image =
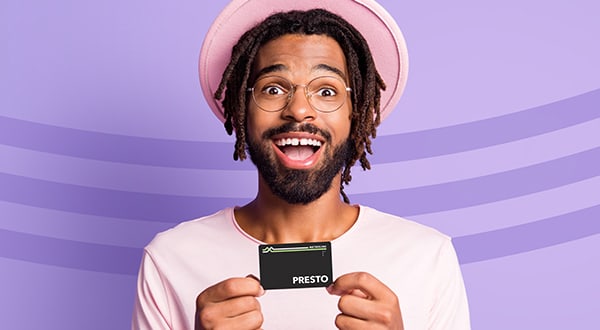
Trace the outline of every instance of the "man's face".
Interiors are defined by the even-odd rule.
[[[338,175],[348,156],[350,147],[348,138],[350,130],[351,101],[349,95],[342,106],[334,112],[324,113],[313,108],[309,102],[302,86],[297,86],[296,91],[286,107],[277,112],[267,112],[259,108],[251,98],[248,104],[247,129],[247,140],[250,155],[260,174],[274,194],[290,203],[296,204],[301,203],[305,204],[314,201],[331,188],[331,183]],[[285,35],[267,43],[259,50],[254,65],[254,80],[275,75],[286,79],[295,85],[305,85],[317,77],[332,76],[348,82],[345,56],[336,41],[330,37],[318,35]]]

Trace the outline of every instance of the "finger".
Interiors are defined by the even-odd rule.
[[[340,295],[346,295],[355,291],[353,290],[359,290],[369,299],[379,299],[388,300],[395,299],[394,293],[384,284],[370,274],[365,272],[356,272],[343,275],[337,278],[328,290],[331,294]],[[361,295],[358,293],[354,293],[354,295]]]
[[[256,298],[251,296],[243,296],[230,299],[210,306],[218,306],[219,309],[222,316],[227,317],[235,317],[254,311],[260,311],[261,309],[260,304]]]
[[[372,301],[352,295],[342,295],[338,302],[338,309],[344,314],[355,318],[364,319],[368,319],[370,311],[373,309],[370,305],[372,304]]]
[[[263,316],[261,312],[257,310],[254,310],[249,312],[235,316],[235,317],[216,319],[217,320],[207,319],[201,319],[200,321],[203,325],[200,329],[245,329],[252,330],[259,329],[262,325],[263,321]]]
[[[335,324],[338,329],[347,330],[373,329],[373,325],[364,320],[355,318],[344,314],[337,315],[335,320]]]
[[[339,290],[334,288],[334,284],[333,283],[326,287],[326,289],[330,295],[336,295],[340,296],[345,295],[353,295],[362,298],[367,299],[370,297],[369,296],[360,290],[356,289],[351,290],[346,292],[346,291]]]
[[[358,289],[353,289],[355,290],[352,290],[347,294],[351,295],[365,299],[369,299],[369,296],[365,293],[362,291]]]
[[[243,296],[216,303],[209,303],[202,309],[197,312],[197,317],[201,324],[206,328],[213,328],[217,325],[231,324],[230,320],[236,323],[241,322],[246,318],[249,318],[247,314],[254,315],[257,313],[261,315],[261,310],[259,302],[255,297],[247,296]]]
[[[396,312],[399,312],[395,305],[387,305],[381,301],[369,300],[352,295],[343,295],[338,302],[338,308],[343,314],[354,318],[371,321],[377,324],[392,324],[394,320]]]
[[[226,326],[222,329],[246,329],[253,330],[261,328],[264,320],[261,312],[255,310],[250,312],[240,315],[234,319],[229,320],[232,326]]]
[[[213,303],[227,300],[232,298],[244,296],[252,296],[257,297],[264,294],[264,290],[258,281],[252,278],[247,277],[245,278],[231,278],[218,283],[204,290],[198,297],[197,302],[198,306],[202,306],[208,303]]]

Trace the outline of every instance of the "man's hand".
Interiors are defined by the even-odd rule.
[[[341,312],[335,319],[335,323],[338,328],[346,330],[351,329],[395,329],[400,330],[404,329],[398,299],[394,292],[381,282],[369,273],[360,272],[346,274],[341,276],[331,285],[327,289],[328,293],[340,296],[338,307]]]
[[[196,310],[195,329],[247,329],[251,330],[258,329],[262,326],[263,321],[263,317],[257,297],[263,295],[265,291],[255,277],[250,275],[244,278],[231,278],[218,283],[208,288],[198,295],[196,302]]]

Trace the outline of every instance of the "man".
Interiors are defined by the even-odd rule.
[[[341,0],[306,1],[296,4],[271,0],[234,0],[221,14],[209,31],[200,56],[200,73],[203,89],[212,109],[224,122],[228,133],[236,136],[234,158],[244,160],[247,152],[258,170],[258,191],[254,200],[244,206],[228,208],[210,216],[183,223],[157,236],[146,248],[140,271],[133,323],[133,329],[328,329],[469,329],[469,317],[464,287],[455,253],[449,238],[430,228],[360,205],[351,205],[342,187],[351,181],[350,170],[357,160],[365,170],[370,167],[366,156],[380,120],[393,108],[403,89],[406,77],[406,52],[400,31],[387,12],[373,1]],[[279,289],[266,292],[257,278],[259,267],[258,244],[295,243],[299,242],[331,242],[334,282],[326,288]],[[386,70],[388,89],[376,67]]]

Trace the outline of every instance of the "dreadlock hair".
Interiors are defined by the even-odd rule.
[[[380,102],[381,90],[385,90],[385,84],[377,70],[366,40],[352,25],[339,16],[323,9],[313,9],[306,11],[292,11],[273,14],[244,34],[233,48],[230,62],[224,72],[219,86],[214,95],[215,99],[222,100],[225,120],[224,125],[229,136],[235,131],[236,137],[235,148],[233,156],[234,160],[246,160],[246,111],[248,99],[247,87],[253,85],[250,81],[255,58],[261,46],[272,40],[287,34],[326,35],[336,40],[345,54],[349,73],[352,105],[350,140],[350,152],[343,169],[340,192],[345,202],[349,204],[349,199],[342,189],[352,180],[351,169],[358,159],[364,171],[371,168],[366,153],[372,154],[371,139],[376,137],[376,128],[380,123]]]

